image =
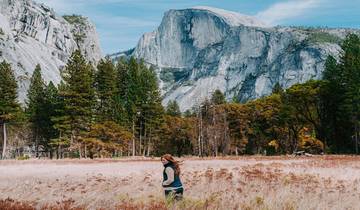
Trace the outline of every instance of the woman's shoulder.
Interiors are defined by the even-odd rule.
[[[169,165],[165,167],[165,170],[168,171],[174,171],[175,170],[175,166],[171,165]]]

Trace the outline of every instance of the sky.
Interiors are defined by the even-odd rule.
[[[38,2],[43,3],[55,9],[56,13],[60,15],[68,14],[78,14],[89,17],[96,26],[100,39],[101,46],[104,54],[109,54],[130,49],[136,46],[137,42],[144,33],[154,31],[159,25],[165,12],[171,9],[183,9],[198,6],[207,6],[219,8],[257,17],[257,18],[270,25],[303,26],[320,26],[350,28],[360,28],[360,0],[35,0]]]

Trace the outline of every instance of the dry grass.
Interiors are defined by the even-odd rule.
[[[11,161],[0,161],[0,209],[17,209],[21,210],[38,209],[122,209],[128,210],[143,209],[153,210],[159,209],[270,209],[298,210],[307,209],[360,209],[360,158],[353,156],[324,156],[300,158],[288,157],[269,157],[252,156],[248,157],[229,157],[209,159],[185,158],[182,167],[182,178],[185,188],[185,197],[183,201],[175,203],[165,201],[161,187],[162,166],[158,159],[114,160],[69,160],[51,161],[47,160]]]

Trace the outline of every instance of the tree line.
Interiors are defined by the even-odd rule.
[[[170,101],[166,107],[161,106],[162,101],[155,71],[140,60],[133,58],[127,60],[123,58],[115,63],[108,58],[101,60],[96,68],[85,60],[80,51],[75,51],[61,72],[62,82],[56,86],[51,82],[46,84],[42,78],[40,65],[36,66],[31,79],[25,106],[21,107],[17,100],[17,84],[10,65],[4,61],[0,65],[0,124],[2,128],[2,158],[10,158],[21,157],[25,154],[23,148],[27,146],[37,157],[44,156],[52,158],[95,158],[133,156],[150,156],[171,153],[178,156],[187,155],[209,156],[255,154],[273,155],[278,154],[289,154],[300,150],[312,153],[358,153],[358,143],[360,136],[360,39],[357,35],[351,34],[343,41],[340,58],[329,56],[326,61],[322,80],[311,80],[303,84],[296,84],[285,90],[277,83],[271,95],[245,103],[240,103],[236,101],[226,102],[224,94],[217,90],[199,106],[182,114],[176,101]]]

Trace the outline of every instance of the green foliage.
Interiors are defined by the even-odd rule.
[[[58,91],[54,84],[51,82],[45,87],[44,102],[42,109],[45,115],[44,119],[44,124],[42,129],[43,131],[43,136],[45,140],[44,145],[43,145],[47,151],[52,151],[51,140],[57,138],[59,134],[59,133],[57,129],[55,128],[55,124],[53,120],[53,118],[57,116],[58,102]]]
[[[164,110],[161,104],[161,96],[155,71],[151,67],[149,68],[145,65],[143,61],[139,61],[132,57],[129,61],[122,59],[119,60],[116,66],[117,74],[117,84],[116,82],[117,91],[115,96],[116,114],[116,121],[119,123],[132,129],[132,133],[134,134],[134,141],[138,146],[137,151],[140,153],[144,153],[146,146],[148,149],[148,153],[150,150],[151,138],[155,138],[160,126],[164,112]],[[138,144],[136,142],[138,140]]]
[[[98,120],[102,121],[107,120],[115,120],[115,105],[116,83],[116,74],[115,67],[112,62],[108,57],[106,60],[100,60],[99,65],[98,63],[95,79],[95,84],[97,92],[98,100],[99,100],[97,110]]]
[[[16,159],[19,160],[27,160],[31,158],[27,155],[23,155],[25,156],[20,156]]]
[[[275,94],[282,94],[284,91],[280,84],[278,83],[276,83],[272,90],[272,93]]]
[[[47,113],[44,109],[45,103],[44,98],[45,100],[45,83],[42,78],[41,73],[41,69],[40,65],[36,65],[35,69],[31,78],[30,83],[29,89],[27,95],[28,99],[26,112],[29,118],[29,122],[31,123],[32,133],[32,142],[36,148],[36,156],[38,156],[39,148],[41,146],[46,146],[46,140],[44,139],[45,125],[46,127],[48,122],[45,120]]]
[[[64,15],[63,17],[67,22],[71,24],[86,25],[86,18],[80,15],[76,15],[74,14],[72,15]]]
[[[26,113],[28,117],[31,126],[32,134],[32,142],[36,149],[36,156],[39,156],[39,150],[46,152],[50,152],[52,155],[53,149],[52,140],[58,136],[58,132],[55,128],[54,122],[52,119],[56,116],[57,102],[58,93],[57,89],[51,81],[47,86],[42,78],[41,73],[41,69],[40,65],[37,65],[33,73],[31,80],[30,86],[28,92],[28,97]]]
[[[323,116],[322,121],[327,132],[328,133],[327,138],[331,152],[342,153],[349,153],[358,152],[356,146],[356,142],[353,141],[353,137],[359,136],[360,106],[360,39],[357,35],[349,34],[346,38],[342,45],[343,52],[338,63],[336,61],[333,57],[329,57],[326,62],[324,74],[324,80],[322,100],[323,102]]]
[[[224,95],[221,91],[217,89],[217,91],[216,89],[212,95],[211,100],[212,103],[216,105],[225,104],[226,102],[225,96]]]
[[[105,122],[92,125],[90,131],[83,140],[83,142],[87,147],[88,153],[89,151],[90,158],[99,157],[110,157],[118,151],[123,151],[127,149],[129,144],[132,137],[131,133],[121,126],[112,121],[105,121]]]
[[[39,65],[35,70],[31,80],[27,114],[40,140],[39,145],[49,152],[56,152],[58,158],[66,157],[112,157],[122,155],[145,155],[171,153],[180,156],[188,154],[206,156],[252,154],[288,154],[300,150],[312,153],[327,151],[334,153],[357,153],[354,138],[360,136],[360,37],[349,34],[342,45],[343,51],[338,61],[330,55],[325,63],[324,80],[320,81],[311,80],[303,84],[296,84],[286,90],[282,89],[280,85],[276,84],[271,95],[242,104],[236,103],[226,103],[224,95],[219,91],[215,91],[210,100],[206,100],[192,112],[187,111],[182,118],[179,106],[175,101],[170,101],[165,112],[162,103],[155,70],[147,66],[143,61],[132,58],[128,60],[122,59],[114,65],[108,58],[99,62],[96,73],[79,51],[74,52],[62,73],[63,81],[57,88],[51,83],[46,86],[42,79]],[[16,101],[16,81],[9,64],[4,62],[0,64],[0,94],[0,123],[23,119],[19,106]],[[314,40],[330,41],[327,35],[318,33]],[[294,43],[295,48],[307,43]],[[310,29],[309,33],[316,33]]]
[[[77,33],[73,33],[74,37],[74,39],[78,46],[80,43],[83,43],[85,38],[86,38],[86,34],[81,32],[75,32]]]
[[[78,29],[86,26],[87,25],[87,21],[86,17],[80,16],[82,15],[78,15],[72,14],[74,15],[64,15],[63,18],[69,23],[76,26],[76,29],[74,29],[73,28],[72,33],[77,44],[79,45],[79,43],[83,43],[85,38],[86,38],[86,34],[81,30]]]
[[[221,106],[224,110],[226,114],[227,124],[229,131],[232,143],[232,144],[236,149],[239,154],[243,154],[248,153],[249,133],[251,133],[252,132],[250,128],[251,117],[250,113],[251,113],[250,107],[246,105],[242,104],[234,103],[230,103]]]
[[[71,125],[67,123],[69,120],[69,116],[66,112],[65,107],[65,97],[66,85],[62,82],[61,81],[58,87],[57,93],[54,99],[54,104],[53,102],[54,110],[53,108],[54,113],[51,119],[53,126],[59,133],[59,137],[57,138],[52,139],[52,144],[57,146],[56,142],[60,143],[57,145],[68,145],[68,136],[70,136],[71,130]]]
[[[165,123],[162,124],[161,131],[161,137],[156,144],[157,145],[156,152],[159,155],[167,153],[171,154],[175,154],[179,157],[185,154],[191,154],[193,147],[192,143],[196,137],[196,131],[194,125],[195,123],[193,118],[184,118],[173,116],[165,116]]]
[[[1,124],[15,119],[16,115],[17,111],[18,113],[20,109],[20,107],[17,101],[17,85],[14,73],[10,65],[5,61],[4,61],[0,63],[0,96],[1,94],[0,101],[0,122]]]
[[[173,101],[169,101],[167,106],[166,109],[166,114],[170,116],[174,116],[175,118],[175,116],[179,117],[181,116],[181,112],[178,104],[175,100]]]
[[[310,130],[306,127],[302,129],[299,134],[299,150],[300,150],[313,154],[319,154],[323,152],[324,150],[324,146],[323,142],[322,142],[310,134],[311,130]]]
[[[315,31],[311,33],[310,33],[307,39],[309,43],[333,43],[337,44],[341,43],[341,38],[335,35],[331,34],[327,32],[319,31]]]
[[[66,133],[70,134],[70,138],[75,145],[80,143],[81,137],[83,134],[89,130],[90,126],[93,116],[95,101],[94,77],[93,69],[91,65],[87,63],[79,50],[76,50],[72,55],[69,60],[62,74],[63,79],[65,83],[59,94],[64,100],[64,109],[62,119],[62,123],[69,125],[69,129]],[[65,125],[60,127],[65,128]],[[79,145],[75,146],[78,147]]]

